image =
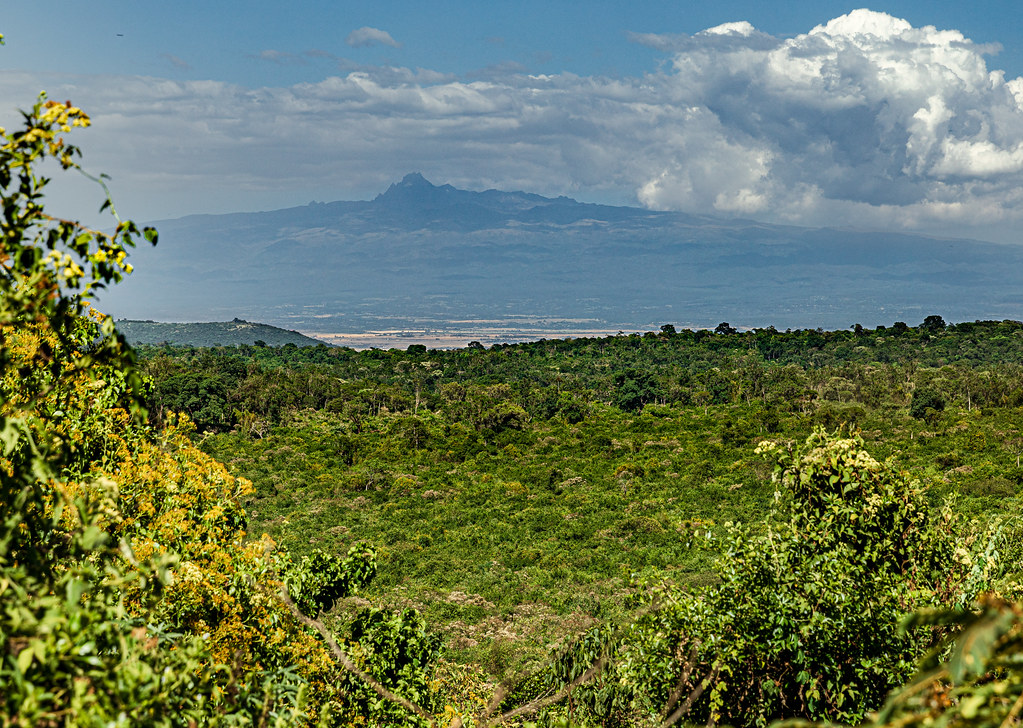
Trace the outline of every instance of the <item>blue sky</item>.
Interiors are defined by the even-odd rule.
[[[581,199],[806,224],[840,224],[931,231],[1015,242],[1023,204],[1023,80],[1023,4],[1016,2],[877,2],[869,6],[838,2],[407,2],[152,2],[47,2],[45,18],[24,2],[4,9],[0,27],[8,42],[0,52],[0,123],[10,123],[40,88],[87,108],[96,123],[78,137],[88,169],[109,172],[121,211],[146,220],[203,212],[266,209],[322,200],[369,198],[410,170],[469,189],[520,189]],[[91,216],[93,191],[77,182],[55,190],[56,200],[84,218]]]
[[[313,49],[361,63],[419,67],[463,75],[504,64],[519,64],[532,73],[640,75],[653,69],[664,55],[629,42],[627,32],[693,34],[722,23],[745,20],[766,33],[790,38],[860,6],[886,12],[920,26],[957,29],[976,43],[1002,45],[994,64],[1013,76],[1023,75],[1023,3],[1006,1],[912,0],[867,4],[829,0],[783,2],[760,0],[701,2],[654,2],[529,0],[490,2],[470,1],[302,0],[286,3],[257,0],[178,0],[172,3],[131,0],[58,1],[46,3],[50,22],[41,22],[40,13],[31,3],[17,3],[3,10],[2,29],[8,40],[0,67],[94,73],[132,73],[196,80],[215,79],[253,87],[317,81],[339,69],[330,59],[306,56]],[[375,44],[354,48],[344,42],[349,33],[364,26],[386,30],[401,47]],[[267,50],[289,55],[275,62],[259,58]]]

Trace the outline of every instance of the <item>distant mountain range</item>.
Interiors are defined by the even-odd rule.
[[[776,226],[749,221],[581,203],[565,197],[553,199],[523,192],[474,192],[433,185],[419,174],[410,174],[371,201],[319,203],[268,212],[192,216],[158,223],[160,245],[133,253],[136,274],[103,297],[99,307],[119,317],[165,320],[255,319],[302,331],[347,332],[385,328],[443,328],[464,321],[537,322],[538,326],[647,330],[663,323],[702,327],[725,321],[738,326],[845,328],[855,323],[871,326],[902,320],[914,325],[933,312],[951,320],[1023,318],[1023,247],[896,233]]]

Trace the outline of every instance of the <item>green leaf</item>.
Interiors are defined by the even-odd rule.
[[[970,676],[983,674],[987,669],[987,665],[993,654],[993,648],[1004,634],[1013,626],[1016,616],[1012,610],[995,610],[989,609],[982,617],[967,627],[955,644],[949,662],[949,672],[953,682],[960,683]]]
[[[987,696],[983,694],[974,694],[963,699],[960,706],[960,712],[963,718],[969,720],[976,717],[979,709],[986,701]]]
[[[80,601],[82,595],[86,589],[86,583],[82,580],[73,578],[68,583],[66,589],[67,601],[71,604],[77,605]]]
[[[17,655],[16,662],[19,672],[26,675],[34,658],[34,652],[32,647],[24,647]]]

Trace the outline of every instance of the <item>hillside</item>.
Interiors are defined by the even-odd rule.
[[[204,347],[254,345],[261,342],[267,346],[276,347],[292,344],[299,347],[324,345],[323,342],[297,332],[259,323],[253,323],[236,318],[228,322],[170,323],[122,319],[116,321],[116,327],[132,345],[151,345],[170,344],[178,346]]]

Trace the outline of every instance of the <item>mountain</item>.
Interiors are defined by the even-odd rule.
[[[797,227],[585,203],[522,192],[468,191],[431,183],[419,174],[410,174],[370,201],[320,203],[266,212],[192,216],[158,223],[160,245],[133,253],[136,274],[101,299],[100,307],[120,317],[200,320],[241,316],[304,331],[359,331],[367,329],[442,328],[458,321],[539,322],[592,328],[644,330],[663,323],[704,327],[724,321],[740,326],[843,328],[857,322],[869,326],[903,320],[913,325],[934,312],[951,321],[1023,318],[1023,247],[899,233]]]
[[[291,344],[298,346],[315,346],[325,343],[296,332],[258,323],[253,323],[236,318],[229,322],[189,323],[166,323],[124,319],[116,321],[116,327],[131,344],[141,344],[158,345],[166,343],[182,346],[200,347],[253,345],[258,342],[271,347]]]

